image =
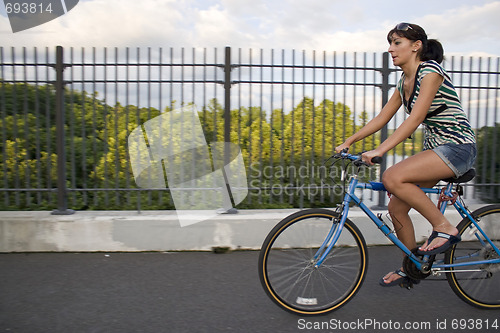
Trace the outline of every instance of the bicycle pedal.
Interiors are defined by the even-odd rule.
[[[414,288],[414,283],[410,281],[404,281],[399,284],[400,287],[405,289],[410,290]]]

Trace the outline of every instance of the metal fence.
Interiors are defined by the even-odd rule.
[[[0,99],[1,129],[0,209],[54,209],[56,214],[69,214],[74,209],[173,209],[168,187],[162,190],[140,189],[135,183],[126,149],[126,139],[133,129],[162,113],[190,104],[196,104],[207,140],[232,142],[241,146],[246,166],[250,193],[241,208],[329,206],[340,198],[324,181],[324,164],[335,147],[377,113],[393,91],[401,73],[390,64],[388,53],[346,53],[286,50],[200,49],[142,48],[58,49],[0,48]],[[498,114],[500,58],[450,57],[443,65],[451,75],[479,140],[478,178],[466,188],[466,198],[482,200],[496,200],[500,195]],[[390,152],[380,170],[421,149],[423,137],[418,130],[415,135]],[[405,113],[401,109],[385,129],[354,147],[358,151],[371,149],[404,121]],[[375,203],[384,204],[384,197],[370,198]]]

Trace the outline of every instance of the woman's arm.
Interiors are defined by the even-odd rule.
[[[424,120],[440,86],[444,79],[442,76],[436,73],[429,73],[423,78],[421,82],[419,95],[409,117],[395,130],[393,134],[382,143],[374,150],[363,154],[363,160],[364,160],[370,163],[372,157],[383,155],[410,136]]]

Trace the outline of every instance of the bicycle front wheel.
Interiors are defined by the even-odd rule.
[[[335,212],[324,209],[308,209],[291,215],[280,222],[269,234],[263,244],[259,258],[259,274],[262,285],[269,297],[282,308],[295,314],[310,315],[324,314],[339,308],[351,299],[359,289],[366,274],[367,262],[367,250],[365,241],[358,228],[348,219],[345,224],[339,239],[320,265],[317,261],[331,241],[332,235],[340,225]]]
[[[469,304],[480,308],[493,309],[500,309],[500,264],[483,264],[469,266],[453,267],[446,275],[449,283],[453,291],[463,300]],[[488,242],[475,225],[468,218],[464,218],[457,227],[461,236],[462,241],[453,246],[450,251],[445,254],[445,264],[457,264],[478,261],[482,261],[500,258],[499,254],[495,250],[493,246]],[[471,214],[478,224],[481,229],[488,237],[497,248],[500,248],[500,205],[489,205],[476,210]]]

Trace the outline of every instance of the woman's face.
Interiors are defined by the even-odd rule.
[[[420,40],[415,42],[410,40],[395,33],[391,37],[390,45],[388,51],[391,55],[395,66],[401,66],[412,60],[417,56],[421,44]]]

